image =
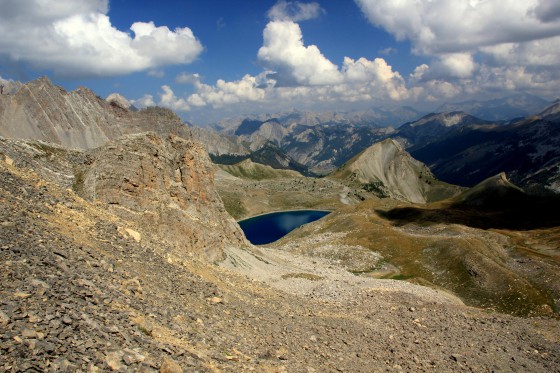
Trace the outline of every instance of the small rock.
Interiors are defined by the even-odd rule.
[[[130,365],[136,363],[143,362],[146,358],[145,356],[141,354],[136,351],[129,349],[124,349],[123,361],[124,361],[126,365]]]
[[[280,360],[288,360],[288,350],[284,347],[280,347],[276,352],[276,357]]]
[[[312,335],[309,339],[311,340],[309,341],[316,342],[317,342],[317,337],[314,335]]]
[[[68,325],[72,324],[72,320],[69,316],[65,316],[62,318],[62,322],[67,325]]]
[[[461,362],[465,360],[463,356],[459,354],[451,354],[450,359],[456,362]]]
[[[123,352],[121,351],[115,351],[107,354],[105,358],[105,362],[110,369],[114,371],[116,371],[122,368],[122,360]]]
[[[30,297],[31,295],[31,294],[23,292],[18,292],[14,293],[14,295],[15,297],[25,299]]]
[[[212,297],[211,300],[211,302],[215,304],[222,303],[223,303],[223,302],[222,298],[218,297]]]
[[[116,325],[113,325],[106,327],[107,332],[114,334],[118,333],[120,331],[118,327]]]
[[[36,338],[37,336],[37,334],[35,330],[29,329],[24,329],[22,333],[22,336],[25,338]]]
[[[10,319],[7,315],[7,314],[2,311],[0,311],[0,325],[2,325],[3,326],[8,324],[10,320]]]
[[[16,224],[13,222],[8,221],[4,221],[0,223],[0,227],[5,228],[12,228],[16,227]]]
[[[55,344],[48,342],[39,342],[37,345],[37,347],[43,350],[48,353],[50,353],[54,352],[56,347]]]
[[[414,307],[410,307],[408,310],[411,312],[414,312],[415,310],[415,308]]]
[[[182,373],[183,371],[181,367],[177,362],[172,359],[168,357],[165,357],[163,361],[160,369],[160,373]]]

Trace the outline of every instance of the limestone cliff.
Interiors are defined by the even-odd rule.
[[[239,227],[227,213],[214,186],[214,168],[205,150],[200,144],[171,135],[165,140],[153,133],[143,133],[126,136],[96,149],[87,152],[84,164],[78,168],[74,185],[79,194],[89,200],[105,202],[118,215],[130,221],[136,222],[143,232],[147,232],[173,245],[176,249],[173,254],[180,257],[191,254],[202,259],[212,261],[222,259],[222,249],[229,245],[241,246],[246,244],[245,238]]]
[[[170,110],[161,108],[149,108],[138,111],[129,110],[115,101],[108,102],[97,96],[91,90],[82,87],[70,93],[53,84],[45,77],[22,85],[15,93],[0,95],[0,137],[41,140],[71,148],[87,149],[96,147],[125,134],[152,131],[164,136],[171,133],[187,138],[191,137],[189,128],[184,126],[178,116]]]

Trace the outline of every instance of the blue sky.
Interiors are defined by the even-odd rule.
[[[0,0],[0,80],[28,81],[44,74],[69,91],[83,84],[103,97],[117,92],[137,106],[160,105],[172,108],[186,120],[202,124],[229,116],[288,110],[347,110],[383,106],[409,105],[430,110],[445,102],[505,96],[518,92],[529,92],[552,100],[560,95],[560,3],[556,0],[389,0],[247,1],[243,0],[169,1],[118,0]]]

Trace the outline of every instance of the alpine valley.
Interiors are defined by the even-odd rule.
[[[171,110],[159,107],[133,108],[117,95],[103,99],[85,87],[71,93],[43,78],[26,83],[11,82],[0,97],[0,371],[25,371],[258,372],[483,371],[560,371],[560,104],[521,94],[501,100],[447,104],[429,115],[407,107],[346,112],[289,112],[224,120],[204,129],[184,122]],[[329,210],[327,217],[299,227],[273,244],[255,246],[248,242],[236,221],[268,212],[306,209]]]

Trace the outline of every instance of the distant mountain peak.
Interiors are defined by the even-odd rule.
[[[437,122],[442,125],[446,127],[450,127],[454,126],[463,122],[465,118],[471,118],[476,121],[476,118],[467,113],[460,111],[453,111],[451,112],[444,112],[432,113],[425,116],[415,122],[411,123],[411,127],[414,127],[426,124],[427,123]]]

